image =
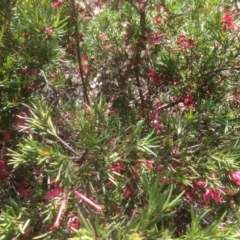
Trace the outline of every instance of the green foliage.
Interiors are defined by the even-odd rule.
[[[239,78],[239,19],[238,8],[228,1],[196,1],[159,0],[143,1],[108,1],[105,6],[96,8],[99,12],[96,16],[86,13],[74,0],[65,2],[38,0],[10,1],[3,0],[0,4],[0,110],[0,138],[1,142],[0,171],[1,196],[0,221],[0,239],[137,239],[239,239],[239,211],[235,211],[239,206],[240,165],[239,158],[240,99]]]

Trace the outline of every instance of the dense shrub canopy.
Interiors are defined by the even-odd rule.
[[[239,224],[240,151],[239,138],[240,125],[239,44],[240,29],[238,1],[202,0],[95,1],[59,0],[1,0],[0,5],[0,137],[1,144],[0,169],[0,239],[178,239],[240,239]]]

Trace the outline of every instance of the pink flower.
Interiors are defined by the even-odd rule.
[[[157,129],[162,129],[163,127],[163,126],[162,122],[158,120],[154,120],[153,122],[153,126]]]
[[[72,228],[75,229],[79,229],[80,227],[80,222],[74,214],[69,214],[68,216],[69,218],[68,225],[72,230]]]
[[[49,200],[54,198],[60,194],[63,190],[63,188],[57,187],[51,190],[46,194],[44,198],[46,199],[44,200]]]
[[[37,84],[35,83],[31,83],[27,85],[27,89],[33,89],[37,87]]]
[[[51,36],[53,33],[53,29],[51,28],[46,27],[45,29],[45,33],[49,36]]]
[[[162,106],[162,102],[158,99],[157,99],[155,104],[156,108],[160,108]]]
[[[126,165],[123,163],[115,163],[111,165],[110,164],[109,169],[111,169],[116,172],[118,172],[126,169]]]
[[[211,178],[215,178],[213,179],[217,178],[217,174],[216,173],[212,173],[214,174],[211,174]]]
[[[181,46],[181,50],[185,50],[187,48],[193,48],[195,47],[194,40],[190,39],[187,38],[186,35],[182,34],[180,35],[179,35],[178,39],[177,44]]]
[[[100,39],[103,41],[107,40],[107,36],[106,33],[102,33],[100,36]]]
[[[78,197],[87,204],[93,207],[97,212],[101,212],[102,211],[102,207],[99,205],[95,203],[91,200],[79,192],[78,191],[74,191],[75,195]]]
[[[143,165],[146,165],[148,169],[152,169],[154,167],[155,161],[151,160],[147,160],[143,159],[142,160],[138,160],[139,163]]]
[[[158,16],[157,16],[152,19],[154,23],[162,23],[166,22],[167,19],[166,18],[162,18]]]
[[[56,1],[52,4],[52,8],[55,9],[59,8],[61,6],[62,2],[60,1]]]
[[[236,184],[240,185],[240,171],[237,171],[233,172],[230,174],[231,180],[235,182]]]
[[[60,209],[59,209],[57,217],[53,226],[49,228],[50,231],[54,230],[54,229],[59,227],[60,225],[60,219],[62,215],[64,208],[65,208],[68,196],[68,194],[64,196],[64,197],[60,202]]]
[[[206,187],[207,185],[208,184],[204,181],[199,181],[195,182],[195,185],[202,187]]]
[[[141,1],[139,4],[139,8],[142,9],[144,9],[146,6],[146,2],[145,1]]]
[[[206,189],[205,193],[204,194],[204,201],[206,205],[208,204],[209,200],[214,200],[219,203],[221,203],[221,199],[220,192],[217,190],[210,189]]]
[[[158,45],[162,43],[162,39],[160,38],[165,34],[161,34],[158,30],[158,32],[151,34],[147,34],[148,39],[151,44]]]
[[[81,58],[81,62],[84,63],[88,62],[88,57],[89,56],[85,55]]]
[[[53,79],[56,79],[56,75],[52,73],[51,75],[50,73],[50,77]]]
[[[184,34],[180,34],[182,35],[179,35],[177,43],[179,44],[184,43],[188,40],[187,39],[185,35]]]
[[[224,32],[228,29],[226,28],[232,29],[234,28],[233,19],[233,18],[230,14],[229,12],[226,12],[223,17],[221,21],[222,25],[222,28]]]
[[[154,69],[150,69],[148,74],[146,75],[149,77],[155,77],[156,75],[156,71]]]

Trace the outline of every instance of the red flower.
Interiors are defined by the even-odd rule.
[[[37,87],[37,84],[35,83],[30,83],[32,84],[28,84],[27,89],[33,89]]]
[[[60,219],[61,217],[66,204],[68,196],[68,194],[64,196],[64,197],[60,202],[60,209],[59,209],[57,217],[53,226],[49,228],[50,231],[54,230],[54,229],[59,227],[60,225]]]
[[[195,47],[194,40],[190,39],[187,38],[186,35],[182,34],[180,35],[179,35],[178,39],[177,44],[181,46],[181,50],[185,50],[187,48],[193,48]]]
[[[147,34],[148,39],[151,44],[153,44],[158,45],[162,43],[162,39],[160,38],[165,34],[161,34],[158,30],[158,32],[151,34]]]
[[[143,160],[138,160],[138,163],[142,164],[140,165],[144,165],[148,168],[146,169],[152,169],[154,167],[155,161],[153,160],[149,160],[141,159]]]
[[[134,189],[132,188],[128,188],[125,190],[124,197],[125,200],[129,198],[129,197],[134,195]]]
[[[121,210],[116,204],[113,208],[114,210],[117,214],[121,212]]]
[[[8,132],[4,132],[3,138],[3,142],[4,140],[5,142],[9,140],[10,138],[10,136]]]
[[[206,189],[206,191],[204,195],[204,200],[205,204],[208,204],[209,200],[214,200],[219,203],[221,203],[221,199],[220,192],[217,190],[210,189]]]
[[[185,199],[190,201],[194,200],[194,197],[192,193],[190,192],[185,191],[184,199],[185,197]]]
[[[233,172],[230,174],[231,180],[235,182],[236,184],[240,185],[240,171],[237,171]]]
[[[177,42],[178,44],[185,43],[187,40],[186,36],[183,34],[181,34],[181,36],[180,34]]]
[[[227,12],[224,14],[222,21],[221,19],[222,27],[222,28],[224,32],[228,29],[226,28],[232,29],[234,28],[233,19],[233,17],[229,14],[231,13]]]
[[[77,230],[78,229],[80,228],[80,222],[74,214],[70,214],[68,215],[69,219],[68,224],[71,229],[72,229],[72,228]]]
[[[36,76],[37,76],[37,72],[35,70],[31,69],[30,70],[31,75]]]
[[[149,77],[155,77],[156,75],[156,71],[154,69],[150,69],[148,74],[146,75]]]
[[[155,83],[159,83],[161,81],[161,77],[158,75],[154,69],[150,69],[149,73],[146,75],[151,78],[151,80]]]
[[[5,160],[0,158],[0,184],[2,184],[2,180],[3,182],[4,178],[7,178],[9,174],[9,173],[6,169],[6,167]]]
[[[63,188],[55,187],[57,188],[55,188],[51,190],[46,194],[44,198],[46,199],[44,200],[49,200],[59,195],[63,190]]]
[[[20,186],[19,190],[18,188],[19,197],[25,199],[31,199],[32,197],[32,189],[30,187],[24,186]]]
[[[158,99],[157,99],[155,104],[156,108],[160,108],[162,106],[162,102]]]
[[[99,205],[95,203],[91,200],[79,192],[78,191],[74,191],[75,195],[78,197],[87,204],[93,207],[97,212],[101,212],[102,211],[102,207]]]
[[[189,48],[194,48],[195,45],[193,40],[192,39],[188,39],[187,43]]]
[[[22,69],[21,74],[22,77],[26,75],[27,71],[26,67],[25,69]]]
[[[125,170],[126,169],[126,165],[123,163],[116,163],[114,164],[109,166],[109,169],[111,169],[116,172],[118,172],[122,170]]]
[[[35,168],[34,173],[38,176],[40,176],[43,172],[44,171],[40,168],[36,169]]]

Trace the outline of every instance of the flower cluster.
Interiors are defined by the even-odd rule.
[[[129,184],[127,184],[124,191],[124,195],[123,197],[125,200],[135,195],[135,191],[134,184],[131,184],[130,182],[131,180],[135,181],[135,180],[139,179],[139,174],[140,170],[145,169],[145,171],[149,171],[150,170],[154,167],[155,163],[156,162],[152,160],[141,159],[137,160],[128,167],[127,164],[124,163],[120,161],[117,161],[112,164],[108,167],[110,171],[115,172],[119,174],[124,175],[128,180],[129,178]],[[109,189],[112,186],[111,182],[110,182],[105,186]]]
[[[177,43],[180,47],[180,50],[183,51],[186,49],[190,48],[190,49],[195,47],[195,45],[194,40],[186,37],[186,35],[182,34],[180,35],[179,36],[177,42]]]
[[[231,12],[226,12],[223,17],[221,21],[223,31],[225,32],[227,29],[234,29],[233,17],[232,16],[230,13]]]
[[[63,198],[59,201],[60,205],[55,222],[54,222],[53,226],[50,227],[49,230],[52,231],[60,226],[60,220],[67,203],[68,198],[71,192],[67,192]],[[96,210],[97,212],[101,212],[102,210],[102,206],[101,206],[96,203],[95,203],[87,197],[81,193],[75,190],[72,192],[81,200],[89,206],[90,206]],[[54,199],[62,193],[64,192],[64,188],[56,187],[51,190],[45,195],[45,200],[49,200]],[[76,216],[70,215],[68,224],[70,228],[78,229],[80,227],[80,223]]]

